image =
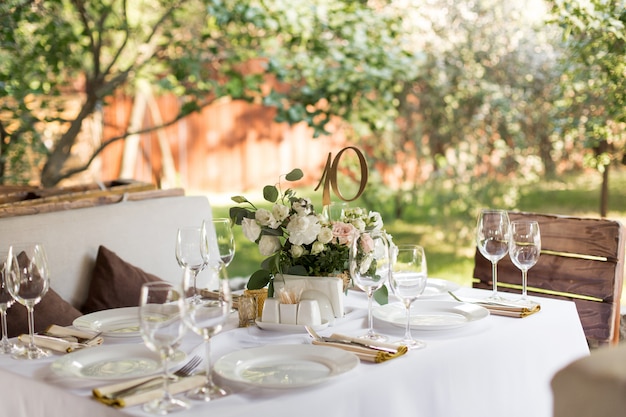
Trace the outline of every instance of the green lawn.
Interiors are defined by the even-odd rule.
[[[409,222],[401,220],[385,221],[385,227],[397,243],[418,243],[425,247],[428,260],[429,275],[454,281],[470,287],[473,269],[474,244],[472,237],[474,219],[447,219],[445,224],[428,222],[424,220]],[[589,172],[583,175],[571,176],[521,189],[517,210],[557,214],[599,217],[599,206],[600,174],[593,172]],[[256,245],[246,240],[239,227],[235,227],[237,246],[235,258],[228,271],[231,277],[242,277],[248,276],[257,269],[262,259],[258,252]],[[611,172],[610,185],[609,218],[620,220],[626,222],[626,170],[615,170]],[[214,208],[214,217],[228,217],[228,210],[231,205],[227,198],[218,198],[208,195]],[[260,197],[255,202],[262,202]]]

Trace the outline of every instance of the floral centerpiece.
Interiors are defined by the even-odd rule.
[[[244,206],[231,207],[230,216],[234,223],[241,226],[245,237],[258,245],[259,252],[267,258],[261,263],[261,268],[252,274],[246,287],[251,290],[268,287],[268,296],[273,296],[273,278],[279,274],[287,274],[313,277],[330,276],[341,277],[346,284],[350,281],[348,269],[349,248],[356,231],[375,230],[382,230],[383,222],[379,213],[357,208],[347,208],[340,219],[332,220],[321,213],[317,213],[309,198],[298,197],[293,189],[280,191],[280,181],[278,186],[268,185],[263,188],[264,199],[273,204],[271,209],[259,208],[243,196],[232,197],[233,201]],[[286,181],[296,181],[302,178],[303,174],[301,170],[295,169],[285,176]]]

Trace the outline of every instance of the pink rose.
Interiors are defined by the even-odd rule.
[[[351,244],[355,230],[354,226],[350,224],[341,222],[335,222],[332,226],[332,231],[333,235],[336,239],[338,244],[345,245],[347,246]]]
[[[366,233],[361,235],[360,240],[360,245],[364,253],[369,253],[373,251],[374,249],[374,241],[370,235],[369,233]]]

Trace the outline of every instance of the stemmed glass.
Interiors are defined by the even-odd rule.
[[[190,398],[205,401],[210,401],[228,395],[228,391],[216,385],[212,379],[211,352],[211,337],[220,332],[231,310],[232,304],[232,298],[224,263],[220,262],[216,267],[210,266],[198,276],[197,283],[198,292],[196,298],[187,297],[184,304],[185,308],[184,320],[188,327],[204,339],[205,349],[205,385],[186,394]],[[184,274],[183,288],[186,295],[195,290],[194,279],[190,271],[186,270]],[[212,296],[216,291],[219,295],[218,297]]]
[[[416,340],[411,336],[410,317],[410,313],[411,305],[423,292],[426,286],[427,280],[427,269],[426,258],[423,247],[416,245],[401,245],[391,248],[392,256],[392,266],[390,278],[390,286],[393,292],[403,303],[406,309],[406,324],[404,337],[398,342],[410,349],[419,349],[427,346],[424,342]]]
[[[205,266],[206,262],[204,254],[204,249],[203,234],[200,227],[183,227],[178,229],[175,249],[177,262],[183,268],[190,271],[194,285],[194,290],[193,294],[196,295],[195,286],[195,281],[198,274]]]
[[[478,222],[476,232],[476,240],[478,248],[481,254],[492,263],[492,281],[493,289],[492,293],[488,298],[494,300],[502,300],[503,298],[498,294],[497,285],[497,262],[507,254],[510,235],[510,223],[508,215],[505,210],[497,210],[483,209],[478,218]]]
[[[166,282],[151,282],[143,285],[141,290],[139,310],[140,328],[141,335],[146,346],[151,350],[159,354],[163,368],[163,392],[161,397],[144,404],[143,409],[147,412],[162,415],[175,411],[188,408],[189,404],[185,401],[173,397],[169,390],[169,382],[173,377],[169,371],[169,361],[184,336],[186,329],[183,319],[183,298],[181,292],[171,284]]]
[[[536,264],[539,258],[541,249],[541,239],[539,226],[536,221],[520,220],[516,220],[511,223],[511,237],[509,245],[509,255],[514,265],[522,271],[522,295],[520,301],[525,304],[530,304],[531,302],[527,295],[527,274],[529,269]]]
[[[215,218],[212,222],[216,236],[219,253],[222,262],[224,263],[225,267],[228,267],[234,258],[235,250],[235,242],[230,219],[226,218]],[[206,228],[206,225],[202,226]]]
[[[49,290],[49,272],[47,260],[43,245],[39,243],[20,245],[10,245],[7,263],[9,270],[14,267],[11,262],[16,262],[17,274],[7,274],[7,286],[10,293],[17,302],[25,306],[27,310],[29,331],[29,342],[25,349],[15,353],[13,357],[27,359],[36,359],[49,356],[50,352],[36,346],[34,342],[34,307]]]
[[[353,282],[367,294],[368,300],[368,332],[362,337],[371,340],[386,340],[387,338],[374,332],[373,328],[372,305],[373,296],[374,292],[387,282],[389,277],[391,264],[389,250],[389,242],[384,232],[374,231],[370,232],[366,231],[357,234],[351,243],[349,254],[349,271]]]
[[[8,334],[7,325],[7,311],[15,301],[8,289],[8,275],[17,275],[18,271],[17,267],[17,263],[13,258],[10,262],[7,258],[8,254],[7,252],[1,252],[0,267],[0,313],[2,333],[2,337],[0,341],[0,354],[13,354],[19,351],[20,349],[17,345],[9,341],[7,334]]]

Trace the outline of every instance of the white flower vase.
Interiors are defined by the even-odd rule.
[[[343,317],[345,313],[344,306],[344,293],[343,289],[344,283],[343,279],[339,277],[329,277],[303,276],[284,274],[277,274],[274,280],[274,290],[277,291],[283,288],[286,290],[300,294],[306,290],[315,290],[320,292],[327,296],[332,308],[335,318],[339,318]]]

